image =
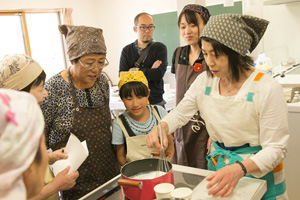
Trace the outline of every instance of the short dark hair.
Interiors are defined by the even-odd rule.
[[[200,39],[210,43],[211,43],[212,47],[213,47],[216,58],[221,55],[226,55],[228,56],[229,70],[231,71],[233,80],[238,81],[239,81],[240,77],[240,73],[242,74],[249,70],[250,70],[250,66],[253,66],[254,62],[252,58],[249,56],[243,56],[228,47],[213,39],[207,37],[203,37]],[[207,70],[207,73],[211,76],[213,76],[210,70]]]
[[[142,82],[132,81],[134,82],[130,82],[126,83],[120,88],[119,95],[121,99],[129,97],[133,96],[132,95],[132,90],[136,96],[147,97],[149,95],[149,91],[147,86],[143,83]]]
[[[134,25],[137,26],[138,24],[139,17],[143,15],[147,15],[151,17],[152,19],[152,17],[149,13],[143,12],[141,13],[140,13],[137,15],[136,16],[134,19]]]
[[[45,71],[43,70],[38,77],[27,86],[25,88],[21,89],[21,91],[30,92],[30,90],[32,86],[37,86],[41,84],[39,83],[43,83],[41,82],[45,83],[46,75]]]

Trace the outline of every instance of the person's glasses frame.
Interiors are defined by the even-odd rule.
[[[97,68],[102,69],[108,66],[109,64],[109,60],[108,62],[107,58],[105,58],[105,63],[97,63],[95,62],[91,64],[84,63],[84,65],[80,59],[78,59],[78,60],[82,67],[87,68],[85,69],[91,70],[97,67]]]
[[[143,26],[135,26],[138,28],[142,31],[146,31],[148,29],[150,31],[154,31],[155,30],[155,26],[153,25],[147,26],[141,25]]]

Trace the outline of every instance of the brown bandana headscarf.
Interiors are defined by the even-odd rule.
[[[222,14],[215,16],[211,16],[208,22],[204,28],[201,34],[200,39],[203,37],[207,37],[215,40],[219,42],[240,54],[245,57],[249,50],[250,54],[255,48],[264,34],[266,30],[269,23],[268,21],[263,19],[252,16],[247,15],[235,14]]]
[[[59,29],[61,33],[65,35],[67,48],[67,53],[69,57],[69,60],[73,60],[81,57],[88,54],[106,54],[106,47],[103,35],[103,33],[102,29],[98,28],[83,26],[63,25],[59,25]]]
[[[210,13],[209,13],[208,9],[200,5],[196,4],[189,4],[185,6],[182,11],[183,13],[186,10],[190,10],[195,12],[199,14],[207,21],[208,21],[210,17]]]

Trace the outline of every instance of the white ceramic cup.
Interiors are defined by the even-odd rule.
[[[174,200],[190,200],[192,197],[192,190],[190,188],[184,187],[179,187],[181,188],[177,188],[171,192],[171,198]]]
[[[174,189],[175,188],[173,184],[167,183],[161,183],[157,185],[154,188],[154,189],[156,196],[157,199],[167,198],[171,198],[171,193]]]

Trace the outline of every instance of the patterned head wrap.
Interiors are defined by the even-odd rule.
[[[26,171],[33,161],[40,145],[40,141],[44,128],[44,119],[40,108],[35,97],[29,93],[25,92],[20,92],[15,90],[5,89],[0,89],[0,189],[0,199],[26,199],[26,190],[22,176],[23,172]]]
[[[125,84],[129,82],[140,82],[144,83],[149,89],[148,84],[148,83],[147,79],[142,71],[124,71],[120,72],[120,79],[118,85],[119,90],[120,92],[120,88]]]
[[[208,21],[210,17],[210,13],[209,13],[208,9],[200,5],[196,4],[189,4],[185,6],[182,11],[183,13],[186,9],[187,10],[193,11],[199,14],[207,21]]]
[[[106,54],[106,47],[103,35],[103,33],[102,29],[98,28],[83,26],[63,25],[59,25],[59,29],[61,33],[65,36],[66,40],[67,49],[67,53],[69,57],[69,60],[73,60],[89,54]]]
[[[31,83],[40,75],[43,70],[39,64],[30,57],[26,55],[22,54],[13,54],[11,55],[6,55],[0,62],[0,88],[5,88],[17,90],[21,90],[28,86]]]
[[[230,48],[245,57],[248,51],[252,52],[258,44],[265,32],[269,23],[269,22],[263,19],[252,16],[247,15],[235,14],[220,14],[222,15],[212,16],[204,28],[202,32],[200,37],[207,37],[215,40]]]

